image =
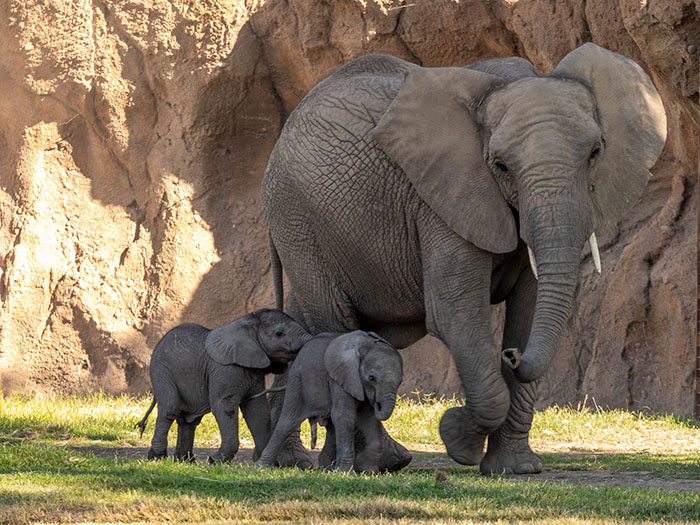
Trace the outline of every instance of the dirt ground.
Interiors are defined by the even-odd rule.
[[[664,479],[645,471],[627,472],[599,470],[595,471],[570,471],[550,469],[546,465],[541,474],[524,476],[508,475],[503,477],[514,482],[535,481],[597,487],[606,486],[636,488],[645,488],[669,490],[679,490],[700,493],[700,479]],[[454,476],[479,476],[478,472],[472,468],[465,468],[461,473],[447,472],[437,473],[443,469],[459,466],[445,452],[411,451],[415,458],[406,469],[412,471],[432,471],[439,475]],[[91,452],[100,457],[119,459],[141,459],[146,457],[148,447],[113,447],[88,446],[84,447],[70,447],[79,452]],[[235,464],[252,464],[253,449],[241,447],[233,462]],[[213,448],[194,448],[197,461],[206,462],[208,456],[217,450]],[[320,450],[310,451],[316,460]],[[171,448],[168,454],[173,454]]]

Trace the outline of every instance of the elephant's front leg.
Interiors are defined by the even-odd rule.
[[[486,455],[479,466],[483,474],[502,473],[528,474],[542,472],[542,461],[529,447],[529,433],[533,416],[538,382],[520,383],[515,377],[511,367],[504,362],[502,366],[502,371],[510,390],[511,400],[510,408],[506,419],[502,426],[489,436]],[[529,269],[525,268],[520,278],[506,300],[506,315],[503,340],[503,349],[517,348],[521,352],[526,345],[530,330],[536,295],[536,282]]]
[[[289,436],[298,433],[300,424],[309,416],[303,396],[300,375],[296,375],[288,378],[286,390],[282,405],[278,413],[277,420],[273,427],[272,434],[267,444],[256,462],[256,466],[261,467],[272,467],[276,462],[281,466],[286,466],[285,464],[281,464],[278,459],[280,454],[284,447],[288,442]]]
[[[373,409],[369,403],[363,403],[357,415],[357,433],[361,434],[364,442],[364,446],[361,451],[356,448],[354,467],[357,472],[378,472],[383,449],[383,428],[381,422],[377,419]]]
[[[239,448],[238,421],[238,402],[233,402],[230,398],[210,399],[213,414],[215,418],[221,434],[221,445],[218,451],[208,458],[209,463],[220,462],[227,462],[233,459]]]
[[[424,279],[426,310],[426,324],[430,333],[443,341],[451,351],[465,392],[466,406],[449,409],[444,415],[440,424],[440,433],[449,455],[456,461],[463,464],[478,464],[483,456],[484,443],[487,436],[501,426],[509,410],[510,400],[509,392],[500,370],[500,353],[494,348],[490,322],[490,287],[492,262],[491,255],[454,236],[448,241],[437,236],[428,236],[424,256]]]
[[[331,419],[335,430],[336,446],[336,454],[335,469],[346,472],[353,470],[355,456],[355,450],[354,446],[355,438],[355,428],[357,417],[357,402],[339,386],[336,384],[331,384],[331,392],[332,402]]]
[[[253,438],[255,446],[252,460],[256,462],[267,445],[271,436],[270,413],[269,406],[266,396],[262,396],[241,404],[240,407],[244,418]],[[263,383],[260,387],[265,387]],[[253,395],[258,392],[252,392]]]

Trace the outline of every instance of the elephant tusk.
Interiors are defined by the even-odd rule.
[[[595,267],[598,274],[601,274],[601,263],[599,251],[596,237],[594,231],[590,236],[589,240],[591,251],[592,256]]]
[[[535,278],[538,279],[538,277],[536,261],[534,253],[530,247],[528,245],[528,254],[531,267]]]

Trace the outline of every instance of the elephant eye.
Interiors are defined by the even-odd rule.
[[[284,336],[284,332],[280,330],[278,330],[275,332],[275,336],[279,338],[280,337]]]
[[[500,160],[496,160],[495,162],[494,160],[494,166],[500,171],[504,173],[508,173],[508,169],[505,163]]]
[[[369,382],[374,383],[376,382],[376,377],[374,375],[370,374],[368,377]]]
[[[601,144],[597,143],[593,148],[590,153],[589,158],[589,163],[593,163],[600,155],[602,150],[601,148]]]

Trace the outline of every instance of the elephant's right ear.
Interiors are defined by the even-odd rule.
[[[591,195],[599,228],[610,233],[614,231],[614,226],[639,199],[650,177],[649,169],[653,166],[663,149],[666,138],[666,116],[662,100],[652,81],[642,68],[632,60],[589,42],[566,55],[553,72],[551,76],[572,79],[582,83],[590,88],[597,102],[598,114],[605,142],[603,152],[591,170]]]
[[[260,323],[254,316],[249,314],[231,323],[213,330],[207,336],[205,342],[205,349],[211,359],[220,364],[227,365],[235,364],[241,366],[251,368],[267,368],[271,362],[267,355],[258,342],[256,335]]]
[[[337,383],[349,394],[360,401],[364,400],[364,390],[361,382],[360,373],[360,358],[358,345],[353,343],[353,339],[352,334],[345,334],[332,340],[326,350],[324,357],[324,363],[327,371],[331,379]]]
[[[408,72],[402,87],[374,130],[374,140],[407,175],[418,194],[445,223],[463,238],[483,249],[496,253],[505,253],[515,249],[518,241],[515,221],[507,203],[483,158],[483,144],[472,114],[480,101],[492,90],[505,82],[496,76],[463,68],[429,68],[415,67]]]

